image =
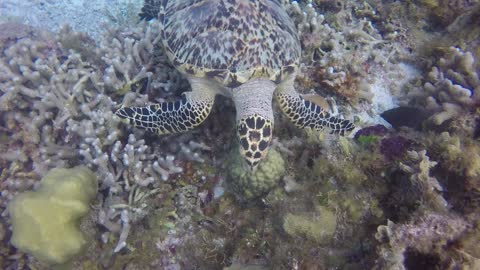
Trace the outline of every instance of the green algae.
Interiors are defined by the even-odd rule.
[[[337,225],[337,221],[336,214],[332,211],[322,206],[318,206],[315,213],[309,213],[299,214],[289,213],[284,216],[283,225],[285,232],[292,236],[302,236],[320,243],[328,243],[335,232]],[[312,214],[318,215],[316,217]]]
[[[363,136],[359,136],[358,141],[361,145],[366,147],[374,145],[378,143],[379,139],[379,137],[374,135],[367,135],[369,136],[361,135]]]

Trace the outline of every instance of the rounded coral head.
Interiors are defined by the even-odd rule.
[[[246,169],[244,159],[237,151],[233,151],[227,162],[227,176],[226,180],[229,187],[241,200],[249,200],[261,197],[270,191],[278,185],[284,175],[286,170],[284,161],[281,155],[275,148],[269,150],[268,154],[263,161],[259,163],[255,170]]]
[[[12,244],[19,249],[32,255],[38,259],[51,264],[61,264],[66,262],[81,251],[87,242],[78,227],[78,223],[81,217],[89,212],[89,203],[95,196],[97,192],[97,180],[95,174],[85,167],[76,167],[71,169],[57,168],[50,171],[43,177],[39,190],[24,192],[16,196],[8,205],[8,210],[11,217],[13,234],[11,240]]]

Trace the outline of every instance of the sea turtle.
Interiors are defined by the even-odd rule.
[[[237,133],[240,144],[240,152],[245,158],[248,164],[253,168],[265,157],[271,140],[274,121],[271,101],[275,97],[281,109],[298,128],[310,128],[318,130],[329,128],[332,133],[343,134],[355,128],[350,121],[334,117],[314,103],[304,99],[294,88],[294,80],[301,55],[301,47],[298,34],[293,22],[278,0],[156,0],[158,13],[158,18],[161,23],[161,36],[166,53],[173,64],[189,81],[192,91],[183,93],[181,100],[142,107],[123,107],[115,113],[135,126],[160,134],[167,134],[187,131],[201,124],[209,114],[217,94],[232,98],[236,108]]]

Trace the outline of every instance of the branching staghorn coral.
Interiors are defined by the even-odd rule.
[[[149,102],[149,93],[145,89],[167,95],[186,83],[163,60],[162,51],[157,48],[158,24],[142,22],[137,26],[126,29],[110,28],[97,44],[89,42],[89,38],[66,27],[53,39],[37,39],[23,38],[5,48],[0,55],[0,151],[0,189],[0,208],[2,212],[9,200],[19,191],[31,189],[49,169],[83,164],[92,169],[99,179],[99,188],[108,196],[97,209],[99,223],[119,237],[115,250],[119,252],[125,245],[131,225],[145,216],[149,211],[144,205],[146,199],[155,194],[159,183],[184,170],[182,166],[185,161],[205,162],[202,152],[211,150],[209,146],[187,134],[170,138],[147,141],[143,130],[127,129],[114,114],[120,103],[144,104]]]
[[[118,28],[107,28],[107,32],[100,41],[100,45],[98,49],[102,59],[108,66],[105,70],[103,77],[105,83],[105,87],[121,95],[127,93],[131,90],[138,92],[134,86],[143,80],[147,80],[147,84],[144,88],[148,88],[153,92],[157,91],[167,95],[172,94],[172,90],[188,90],[188,84],[168,62],[167,58],[160,43],[159,36],[159,31],[160,27],[157,21],[149,22],[142,21],[137,28],[131,27],[126,29]],[[129,100],[127,95],[122,103],[126,106],[134,100]]]
[[[104,243],[108,243],[109,236],[113,233],[118,234],[119,236],[113,252],[118,252],[127,246],[127,238],[129,234],[132,222],[136,222],[144,218],[148,214],[146,199],[154,195],[159,192],[159,189],[148,189],[134,184],[129,190],[127,199],[110,194],[105,200],[105,202],[98,213],[98,223],[104,226],[108,231],[102,234],[101,239]]]
[[[103,78],[106,87],[112,90],[122,91],[124,95],[131,90],[131,85],[145,78],[151,77],[152,73],[146,71],[151,64],[150,60],[153,53],[155,39],[158,35],[158,26],[153,24],[153,27],[147,27],[145,33],[141,33],[145,28],[141,27],[127,31],[116,28],[112,28],[108,29],[108,34],[100,40],[100,55],[102,55],[102,59],[108,66],[105,70]]]
[[[1,158],[2,168],[9,168],[2,171],[2,182],[9,180],[23,183],[37,179],[44,174],[50,167],[65,167],[68,160],[75,156],[73,147],[60,141],[61,134],[67,119],[79,116],[80,112],[77,105],[86,99],[83,89],[87,78],[94,70],[80,59],[78,54],[72,53],[67,56],[57,54],[55,46],[44,40],[33,40],[26,38],[5,49],[0,59],[0,111],[2,111],[2,134],[9,136],[2,145],[2,153]],[[8,194],[9,189],[1,191]],[[23,187],[28,189],[32,185],[28,185]],[[19,174],[24,177],[18,178]]]

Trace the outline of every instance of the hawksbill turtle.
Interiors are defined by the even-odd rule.
[[[180,100],[141,107],[122,107],[115,114],[137,127],[161,134],[168,134],[188,131],[199,125],[206,119],[210,112],[217,94],[232,98],[236,108],[236,123],[240,152],[253,169],[266,155],[271,140],[274,121],[272,103],[274,96],[285,115],[299,128],[310,128],[318,130],[328,128],[331,132],[343,135],[355,127],[350,121],[334,117],[314,103],[303,98],[294,88],[294,81],[300,60],[301,48],[299,37],[293,22],[278,0],[159,0],[150,2],[157,3],[158,16],[161,26],[161,38],[168,58],[190,83],[192,91],[183,93]]]

